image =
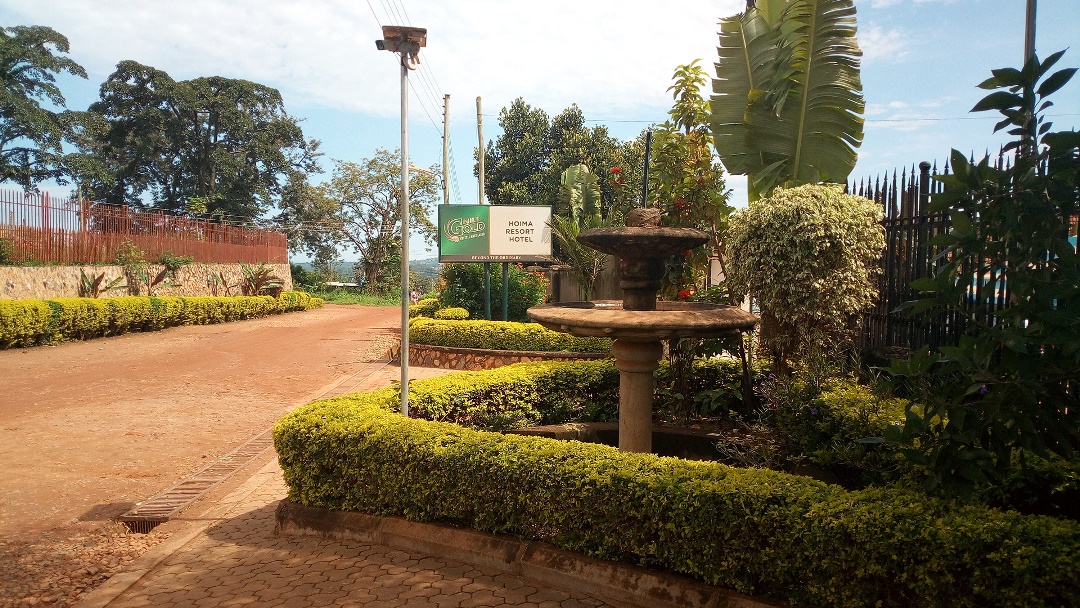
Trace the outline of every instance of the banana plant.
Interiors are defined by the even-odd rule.
[[[601,194],[597,176],[583,163],[565,169],[561,176],[559,196],[560,207],[566,211],[566,215],[553,215],[549,225],[553,236],[560,245],[557,260],[570,266],[579,286],[579,294],[583,300],[591,299],[596,281],[607,262],[608,255],[587,247],[577,240],[578,234],[585,230],[604,226],[610,223],[602,217],[600,206]]]
[[[559,194],[559,202],[561,207],[568,210],[571,218],[580,225],[587,225],[592,228],[599,226],[601,221],[601,212],[600,208],[601,192],[598,183],[598,177],[584,164],[578,164],[569,167],[562,172]]]
[[[856,149],[862,142],[864,103],[859,69],[861,53],[857,43],[855,9],[851,0],[757,0],[756,6],[721,21],[717,62],[711,104],[714,141],[720,158],[730,173],[747,175],[750,201],[766,196],[774,187],[845,180],[857,161]]]

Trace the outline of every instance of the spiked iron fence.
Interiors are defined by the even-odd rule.
[[[932,349],[957,343],[964,329],[965,317],[956,310],[934,317],[913,317],[895,309],[903,303],[917,298],[918,294],[912,287],[912,282],[925,276],[932,276],[941,262],[937,257],[942,249],[930,244],[932,239],[950,228],[949,216],[939,213],[929,213],[930,197],[943,191],[942,183],[932,178],[938,174],[936,164],[923,162],[907,171],[894,171],[889,175],[847,186],[849,192],[871,199],[880,204],[886,216],[881,223],[886,232],[886,248],[881,257],[881,271],[877,304],[863,316],[863,348],[871,350],[896,347],[910,350],[927,346]],[[1011,294],[1000,270],[991,270],[980,279],[974,278],[977,261],[961,269],[961,276],[973,276],[967,295],[973,302],[985,302],[982,312],[986,324],[993,324],[996,318],[994,313],[1008,306]],[[1077,245],[1078,216],[1070,219],[1069,237],[1073,246]],[[993,163],[999,168],[1008,168],[1011,158],[1000,152]],[[947,163],[941,174],[949,174]]]
[[[933,276],[940,262],[936,259],[941,249],[929,243],[934,237],[949,230],[952,224],[946,214],[929,212],[930,196],[943,191],[942,184],[932,178],[939,173],[936,165],[924,162],[909,170],[893,171],[891,175],[847,185],[848,192],[874,200],[883,207],[886,245],[882,258],[878,302],[863,316],[863,348],[873,350],[892,347],[910,349],[956,345],[965,329],[965,317],[955,310],[932,318],[917,318],[896,310],[902,303],[917,299],[918,294],[910,285],[916,279]],[[988,324],[994,324],[994,313],[1008,306],[1010,295],[1007,283],[1001,280],[1001,270],[993,270],[978,279],[974,262],[961,269],[961,276],[973,277],[967,293],[972,302],[986,302],[980,313]],[[1070,217],[1070,239],[1075,248],[1080,217]],[[994,162],[998,168],[1007,168],[1011,159],[1000,153]],[[941,174],[948,174],[950,167],[946,164]]]

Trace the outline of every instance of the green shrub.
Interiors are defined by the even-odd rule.
[[[619,452],[604,446],[474,431],[457,425],[403,418],[391,411],[397,407],[396,388],[317,402],[292,412],[274,427],[274,441],[292,500],[311,506],[443,522],[549,542],[568,550],[677,572],[743,592],[789,601],[796,606],[860,607],[987,606],[1043,607],[1080,605],[1080,581],[1074,570],[1080,559],[1080,523],[955,504],[908,491],[875,489],[853,492],[805,478],[770,471],[738,469],[718,464]],[[450,403],[472,389],[478,376],[440,377],[437,385],[415,382],[416,396],[436,394]],[[504,368],[522,376],[510,383],[517,387],[531,375],[553,365],[531,364]],[[492,398],[525,396],[515,388],[515,394],[493,393]]]
[[[788,189],[778,188],[769,197],[756,201],[732,216],[727,237],[729,253],[729,282],[743,293],[750,291],[759,303],[761,310],[761,338],[779,370],[811,350],[837,350],[851,343],[850,319],[873,303],[877,292],[874,276],[880,272],[879,256],[884,246],[881,207],[868,199],[843,193],[840,186],[806,185]]]
[[[435,298],[425,298],[419,300],[416,304],[409,305],[409,314],[410,318],[423,317],[433,317],[435,312],[442,308],[439,300]]]
[[[502,430],[544,424],[615,420],[618,407],[618,373],[612,360],[585,362],[523,363],[485,371],[455,373],[419,383],[417,391],[410,391],[410,409],[413,415],[430,420],[449,422],[477,429]]]
[[[84,298],[58,298],[50,300],[0,300],[0,349],[68,339],[85,339],[136,331],[151,331],[173,326],[218,323],[323,306],[323,301],[303,293],[287,292],[276,298],[271,296],[205,297],[162,297],[130,296],[106,299]]]
[[[892,479],[899,470],[895,447],[878,441],[889,425],[903,424],[910,402],[905,399],[882,397],[850,378],[818,377],[808,371],[800,374],[769,376],[758,385],[762,403],[763,422],[777,434],[784,454],[791,461],[808,460],[822,466],[833,468],[852,484],[880,483]]]
[[[484,320],[484,264],[456,264],[444,264],[441,274],[443,285],[439,298],[443,307],[460,307],[468,310],[471,318]],[[527,308],[544,303],[547,287],[547,278],[541,273],[530,273],[518,264],[510,264],[508,268],[508,284],[509,288],[507,321],[528,322]],[[501,318],[502,310],[502,269],[500,264],[488,264],[491,286],[491,313],[493,318]]]
[[[610,351],[610,340],[603,338],[585,338],[548,330],[535,323],[526,323],[474,320],[457,321],[417,318],[410,322],[410,339],[413,343],[448,347],[522,351],[606,353]]]
[[[440,320],[446,320],[457,321],[469,319],[469,313],[466,309],[458,307],[449,307],[437,310],[434,314],[434,318]]]
[[[98,336],[109,335],[110,317],[109,307],[105,300],[89,298],[63,297],[46,301],[53,311],[52,324],[55,339],[85,339]]]
[[[0,300],[0,348],[9,348],[19,346],[27,346],[51,339],[53,322],[53,309],[45,300],[26,299],[28,300]]]

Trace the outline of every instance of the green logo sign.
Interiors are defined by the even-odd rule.
[[[441,244],[440,251],[443,256],[463,256],[484,255],[488,254],[489,222],[488,207],[484,206],[464,205],[441,205],[439,209],[440,235]]]
[[[549,260],[551,255],[551,237],[548,225],[551,215],[551,207],[537,206],[439,205],[440,262],[508,262]]]

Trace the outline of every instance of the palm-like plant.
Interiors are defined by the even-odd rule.
[[[855,150],[862,142],[864,105],[859,69],[861,53],[856,40],[855,10],[851,0],[758,0],[757,6],[721,21],[719,53],[711,103],[714,140],[719,156],[730,173],[748,175],[751,201],[767,195],[775,186],[844,181],[858,159]]]
[[[597,178],[584,163],[567,168],[562,175],[559,196],[560,205],[567,210],[567,216],[553,215],[550,224],[552,234],[560,245],[559,261],[570,266],[579,286],[580,297],[585,300],[591,299],[595,282],[606,265],[608,255],[587,247],[576,239],[583,230],[610,225],[609,221],[604,220],[600,211],[600,191]]]

